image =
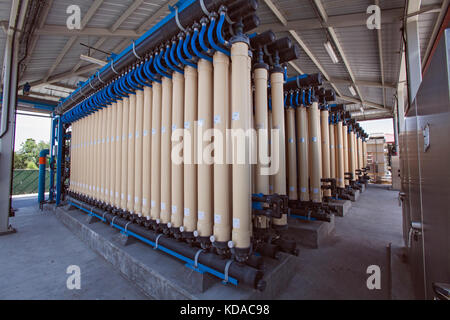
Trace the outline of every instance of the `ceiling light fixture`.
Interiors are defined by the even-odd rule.
[[[81,54],[80,57],[81,60],[96,64],[97,64],[101,66],[105,66],[107,63],[108,62],[98,59],[85,55]]]
[[[353,86],[349,86],[349,90],[352,95],[354,96],[358,95],[357,94]]]
[[[325,48],[331,59],[334,64],[336,64],[340,61],[339,60],[335,52],[334,51],[333,47],[330,41],[329,41],[324,44]]]

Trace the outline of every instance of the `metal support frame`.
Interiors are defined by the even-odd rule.
[[[4,72],[3,77],[4,81],[3,86],[2,111],[0,142],[0,218],[0,235],[15,232],[14,228],[10,227],[9,220],[11,209],[12,173],[13,165],[13,156],[16,120],[15,115],[17,100],[17,87],[18,75],[19,53],[19,38],[16,30],[22,28],[29,1],[22,1],[14,0],[12,4],[5,48],[5,55],[3,70]]]
[[[407,54],[406,53],[408,68],[408,74],[409,96],[410,102],[414,101],[419,88],[422,81],[422,71],[421,50],[420,45],[419,22],[419,17],[418,15],[411,17],[406,19],[406,36],[407,42],[406,46]],[[409,0],[408,5],[408,14],[419,10],[421,5],[421,0]]]
[[[55,150],[57,133],[55,132],[57,125],[57,119],[56,119],[53,114],[51,128],[51,138],[50,159],[49,165],[50,169],[50,173],[49,194],[49,202],[53,202],[54,201],[55,193],[55,162],[54,164],[55,158],[55,154],[56,156]]]
[[[64,130],[64,126],[62,122],[62,120],[60,116],[56,116],[57,126],[57,151],[56,155],[57,157],[56,180],[56,206],[60,205],[61,200],[62,190],[62,178],[63,152]]]

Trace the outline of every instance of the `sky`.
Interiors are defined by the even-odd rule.
[[[369,134],[381,133],[388,134],[393,134],[394,131],[393,126],[393,120],[391,119],[383,119],[381,120],[376,120],[366,121],[360,122],[361,127]]]
[[[26,141],[28,138],[32,138],[36,140],[36,142],[42,141],[46,142],[50,142],[51,122],[50,118],[45,118],[33,116],[26,116],[21,114],[17,114],[16,121],[15,147],[15,151],[19,150],[22,143]]]

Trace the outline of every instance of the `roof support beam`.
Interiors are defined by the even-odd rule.
[[[384,106],[373,102],[368,101],[364,101],[364,105],[365,105],[372,108],[383,110],[388,112],[392,112],[388,109],[385,109]],[[341,95],[339,98],[345,101],[351,102],[355,104],[361,104],[361,101],[358,99],[351,97]]]
[[[338,51],[338,52],[342,59],[347,71],[350,76],[352,80],[352,84],[356,90],[357,93],[362,103],[364,103],[364,100],[362,95],[358,87],[355,82],[355,78],[354,74],[346,57],[343,49],[335,32],[333,27],[328,27],[328,31]],[[325,9],[322,4],[323,3],[319,0],[314,0],[314,3],[320,14],[322,19],[325,23],[328,21],[328,16]]]
[[[407,44],[406,46],[407,54],[406,54],[408,66],[408,84],[409,86],[410,102],[413,102],[419,89],[422,79],[421,50],[420,44],[419,25],[419,16],[416,15],[406,19],[406,36]],[[407,14],[420,10],[421,4],[421,0],[409,0],[408,3]]]
[[[450,4],[450,0],[443,0],[439,15],[436,21],[429,41],[427,47],[424,57],[422,57],[422,63],[424,69],[431,52],[434,43],[440,27],[447,12],[449,4]]]
[[[36,29],[36,34],[40,35],[63,36],[91,36],[114,37],[139,37],[143,33],[139,33],[134,30],[119,30],[111,31],[111,29],[103,28],[87,27],[81,30],[69,30],[66,26],[54,25],[47,25],[37,30]]]
[[[67,53],[72,47],[75,42],[77,41],[78,37],[79,36],[71,36],[71,37],[67,42],[63,49],[60,53],[51,67],[48,72],[44,80],[45,81],[49,78],[57,67],[61,62]],[[104,0],[95,0],[83,18],[81,22],[81,30],[83,30],[98,9],[102,4]]]
[[[396,84],[390,83],[386,83],[382,84],[381,82],[368,81],[362,80],[356,80],[355,83],[360,87],[369,87],[389,89],[393,89],[397,88]],[[335,84],[350,85],[353,83],[351,80],[340,78],[336,78],[332,77],[329,81]]]
[[[380,67],[381,79],[383,87],[382,89],[383,93],[383,102],[385,109],[386,107],[386,92],[384,88],[385,83],[384,70],[383,48],[382,45],[382,36],[381,29],[377,29],[377,33],[378,49],[379,53]],[[375,5],[380,6],[379,0],[375,0]]]
[[[283,26],[287,26],[287,20],[284,16],[278,9],[274,3],[270,0],[263,0],[270,9],[277,17]],[[295,31],[291,30],[289,30],[289,32],[299,44],[303,47],[300,43],[301,42],[302,42],[300,38]],[[303,74],[303,73],[300,67],[295,64],[296,63],[292,61],[288,63],[295,69],[295,70],[301,74]]]

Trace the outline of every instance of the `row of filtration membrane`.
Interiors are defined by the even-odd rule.
[[[366,135],[345,111],[345,106],[330,104],[335,99],[334,92],[323,89],[320,74],[287,78],[283,64],[299,57],[299,49],[287,38],[276,39],[271,31],[248,37],[246,33],[258,25],[255,1],[204,1],[200,3],[202,17],[181,26],[183,10],[162,26],[163,30],[176,20],[176,35],[161,40],[143,54],[133,46],[134,60],[120,69],[118,62],[108,65],[111,70],[98,73],[89,79],[90,94],[82,94],[84,98],[61,116],[70,135],[70,154],[67,158],[70,177],[67,195],[72,204],[95,213],[105,221],[128,225],[132,223],[135,233],[158,240],[163,233],[169,247],[178,252],[197,247],[222,259],[226,257],[249,269],[255,252],[274,258],[278,250],[296,254],[295,242],[286,235],[289,210],[296,210],[311,218],[311,211],[303,208],[319,208],[328,199],[344,197],[364,173],[367,159],[365,144]],[[259,273],[252,272],[251,285],[261,288]]]

